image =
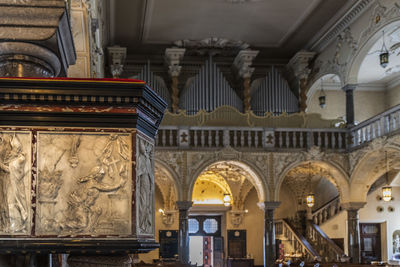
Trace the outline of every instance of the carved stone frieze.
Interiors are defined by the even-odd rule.
[[[131,211],[130,207],[131,199],[132,174],[131,165],[131,134],[102,133],[38,132],[37,140],[38,144],[37,161],[38,168],[37,187],[38,192],[36,222],[36,233],[42,235],[74,235],[131,234]],[[71,165],[71,154],[80,160],[74,160]],[[81,144],[77,145],[78,139]]]
[[[1,131],[0,134],[0,234],[9,234],[13,235],[24,234],[29,234],[31,229],[31,212],[30,208],[31,194],[30,186],[31,182],[31,134],[28,132],[21,132]]]
[[[137,214],[141,214],[137,218],[137,235],[147,234],[154,235],[154,184],[155,180],[154,175],[154,145],[145,139],[137,135],[137,150],[136,179],[136,200]]]
[[[274,155],[275,157],[274,162],[276,163],[274,167],[275,167],[275,179],[278,179],[282,174],[285,169],[289,166],[297,162],[300,162],[304,160],[304,154],[302,153],[278,153]]]

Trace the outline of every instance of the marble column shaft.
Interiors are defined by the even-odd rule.
[[[189,263],[189,241],[188,222],[188,218],[189,210],[193,203],[192,201],[178,201],[176,202],[179,212],[179,228],[178,245],[178,249],[179,259],[181,263],[185,264]]]
[[[265,213],[264,218],[264,266],[267,267],[274,266],[276,258],[276,246],[275,239],[274,210],[279,206],[280,202],[264,202],[259,204],[260,208],[264,210]]]
[[[351,262],[355,264],[360,263],[360,241],[359,220],[358,213],[359,209],[363,207],[366,204],[362,202],[356,202],[352,203],[346,203],[342,204],[342,207],[347,210],[348,245],[348,253],[351,258]]]
[[[354,126],[354,102],[354,91],[356,87],[356,85],[354,84],[349,84],[341,88],[345,91],[346,95],[346,114],[347,126],[349,127]]]

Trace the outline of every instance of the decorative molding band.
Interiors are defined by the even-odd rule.
[[[357,4],[355,5],[349,10],[323,35],[319,39],[313,43],[309,44],[310,50],[315,51],[321,51],[326,47],[346,28],[351,24],[365,12],[375,1],[373,0],[359,0]]]

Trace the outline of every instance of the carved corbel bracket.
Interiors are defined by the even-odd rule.
[[[180,66],[180,62],[183,58],[186,49],[182,48],[167,48],[165,51],[165,61],[168,66],[169,74],[171,77],[175,77],[179,76],[182,67]]]
[[[254,68],[251,68],[252,63],[256,56],[258,55],[259,51],[253,50],[241,50],[236,57],[234,61],[234,65],[238,71],[240,77],[243,78],[250,78],[253,72],[254,72]]]
[[[172,226],[175,220],[175,214],[179,211],[175,210],[160,210],[163,224],[166,226]]]
[[[123,68],[126,57],[127,51],[127,47],[113,46],[107,48],[108,52],[110,68],[110,71],[114,79],[115,78],[119,78],[123,72]]]
[[[236,227],[239,227],[243,221],[244,216],[249,212],[246,210],[231,210],[233,211],[229,211],[231,222],[232,225]]]

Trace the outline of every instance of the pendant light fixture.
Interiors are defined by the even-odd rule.
[[[387,202],[388,202],[392,200],[392,188],[390,186],[386,186],[382,188],[382,199]],[[390,181],[389,180],[388,177],[388,173],[389,169],[388,164],[387,151],[385,151],[386,165],[386,182]]]
[[[321,77],[321,86],[320,95],[318,99],[319,99],[319,104],[321,108],[324,108],[326,104],[326,97],[325,93],[323,89],[323,81]]]
[[[384,36],[384,31],[382,31],[382,39],[383,41],[381,50],[379,55],[380,65],[384,68],[386,68],[389,63],[389,52],[386,46]]]
[[[309,189],[309,193],[306,197],[306,203],[309,208],[312,208],[314,206],[315,202],[315,198],[314,194],[311,193],[311,177],[312,179],[311,174],[311,161],[309,164],[309,175],[308,180],[310,188]]]
[[[231,204],[231,197],[229,193],[225,193],[224,196],[223,200],[224,204],[224,206],[229,207]]]

